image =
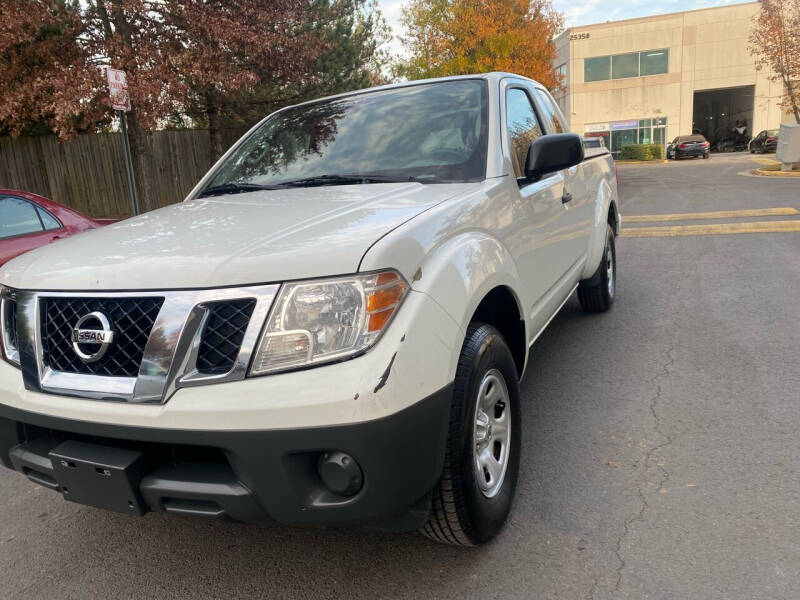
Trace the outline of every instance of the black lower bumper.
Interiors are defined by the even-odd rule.
[[[709,151],[705,150],[696,150],[680,151],[680,150],[675,152],[675,156],[677,159],[689,157],[700,157],[704,156],[709,155]]]
[[[0,459],[6,466],[26,474],[32,481],[65,494],[65,499],[135,514],[156,511],[224,517],[242,521],[274,520],[294,524],[353,524],[390,530],[414,530],[427,518],[429,494],[442,472],[452,388],[448,387],[389,417],[357,424],[290,430],[202,431],[147,428],[100,424],[56,418],[0,405]],[[346,496],[333,492],[324,482],[318,468],[321,455],[340,452],[356,461],[361,473],[358,490]],[[66,477],[73,488],[64,493]]]

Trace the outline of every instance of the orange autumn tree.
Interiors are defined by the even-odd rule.
[[[411,57],[397,66],[397,74],[411,79],[497,71],[509,71],[535,79],[547,87],[555,88],[559,83],[553,69],[555,53],[554,36],[562,29],[563,19],[553,8],[550,0],[412,0],[403,9],[403,22],[408,32],[403,41]]]
[[[800,124],[800,0],[761,0],[759,13],[754,19],[754,29],[751,35],[749,49],[755,58],[757,70],[768,69],[770,80],[782,82],[785,93],[784,105],[791,109],[798,124]]]

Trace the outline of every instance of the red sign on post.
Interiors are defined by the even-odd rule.
[[[107,78],[110,94],[111,105],[114,110],[131,111],[130,99],[128,93],[126,74],[124,71],[107,67]]]

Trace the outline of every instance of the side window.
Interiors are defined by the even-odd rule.
[[[524,176],[524,168],[529,148],[534,141],[543,134],[528,96],[524,90],[517,88],[509,88],[506,95],[506,117],[513,167],[517,178]]]
[[[36,208],[45,230],[50,230],[59,229],[63,226],[59,221],[48,212],[40,207],[37,206]]]
[[[542,117],[545,122],[546,128],[549,133],[565,133],[567,130],[561,116],[550,95],[537,87],[536,91],[538,102],[542,110]]]
[[[38,232],[43,230],[42,224],[37,213],[34,205],[29,202],[19,198],[5,196],[7,197],[0,197],[0,239],[9,238],[15,236]]]

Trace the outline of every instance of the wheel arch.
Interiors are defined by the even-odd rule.
[[[523,375],[526,363],[528,346],[527,344],[525,322],[522,316],[517,298],[508,286],[502,285],[493,288],[486,294],[478,305],[470,320],[473,323],[484,323],[495,327],[503,336],[511,351],[519,379]]]
[[[619,235],[621,218],[618,211],[617,206],[616,200],[611,199],[609,205],[606,222],[611,226],[613,231],[615,235]]]
[[[595,211],[593,229],[589,241],[587,252],[587,259],[581,279],[585,279],[592,276],[600,263],[605,245],[605,241],[607,225],[611,227],[616,236],[619,232],[621,225],[621,217],[614,192],[608,182],[604,179],[598,189],[595,205]]]

